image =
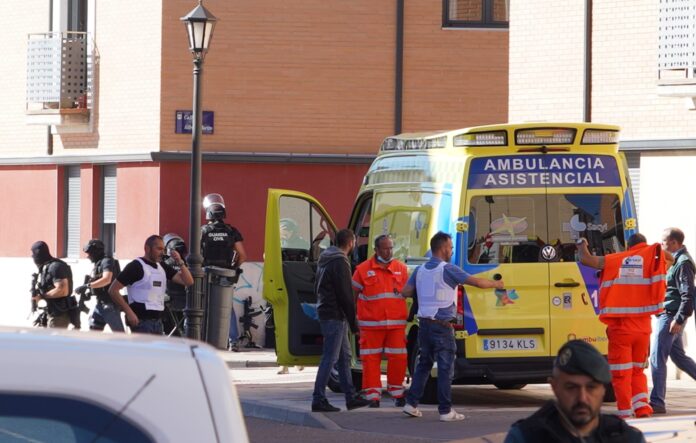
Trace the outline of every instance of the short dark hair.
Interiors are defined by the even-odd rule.
[[[379,248],[379,245],[382,240],[391,238],[390,235],[384,234],[382,234],[375,238],[374,243],[374,247],[375,249]]]
[[[647,240],[645,236],[639,233],[635,233],[628,238],[627,245],[629,248],[634,246],[640,243],[647,243]]]
[[[162,237],[156,234],[153,234],[146,239],[145,243],[145,247],[151,247],[154,245],[155,241],[159,240],[163,241]]]
[[[674,240],[681,245],[684,241],[685,236],[684,235],[683,231],[678,228],[672,227],[665,229],[665,233],[667,233],[668,240],[669,239]]]
[[[440,249],[446,242],[452,238],[449,234],[439,231],[431,238],[430,243],[431,252],[434,252]]]
[[[336,242],[338,247],[341,248],[346,247],[355,237],[353,231],[349,229],[342,229],[337,232],[336,237]]]

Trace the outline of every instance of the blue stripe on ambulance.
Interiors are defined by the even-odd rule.
[[[578,268],[583,279],[586,292],[585,291],[581,298],[583,303],[591,303],[593,307],[595,314],[599,316],[599,283],[598,272],[596,269],[577,263]]]
[[[473,275],[494,270],[499,266],[495,264],[482,264],[472,265],[463,261],[466,254],[467,248],[468,233],[475,231],[469,224],[469,216],[462,216],[457,221],[462,222],[469,225],[469,229],[463,232],[456,232],[455,236],[456,240],[455,245],[455,258],[453,262],[460,265],[467,273]],[[465,287],[463,287],[463,312],[464,328],[469,335],[477,334],[478,328],[474,313],[468,298]],[[458,260],[459,256],[463,259]]]
[[[631,197],[631,189],[627,187],[624,193],[622,205],[623,219],[624,221],[630,218],[636,219],[635,209],[633,207],[633,200]],[[637,226],[629,229],[625,229],[625,238],[628,239],[632,235],[638,232]]]

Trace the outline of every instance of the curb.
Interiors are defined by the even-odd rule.
[[[266,362],[262,361],[253,361],[247,360],[245,361],[226,361],[227,367],[230,368],[253,368],[272,367],[276,367],[280,366],[275,362],[271,361]]]
[[[254,401],[244,400],[240,400],[244,416],[274,421],[282,423],[323,429],[332,430],[344,430],[341,427],[320,413],[314,413],[302,410],[284,408],[273,404]]]

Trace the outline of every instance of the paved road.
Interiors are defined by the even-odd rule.
[[[548,385],[530,385],[521,390],[499,390],[492,386],[454,386],[453,391],[454,408],[468,417],[465,421],[456,423],[442,423],[438,421],[437,408],[433,405],[421,405],[424,417],[417,419],[407,417],[385,397],[379,409],[365,408],[348,412],[330,413],[314,413],[310,412],[311,394],[316,368],[307,368],[302,371],[292,367],[288,375],[278,375],[271,355],[253,354],[237,355],[229,358],[228,363],[247,417],[252,441],[316,441],[320,439],[337,441],[392,441],[396,438],[409,441],[474,442],[501,442],[510,425],[519,419],[528,416],[553,395]],[[672,420],[679,414],[696,414],[696,382],[685,376],[686,380],[668,380],[667,419]],[[343,397],[327,390],[327,396],[334,405],[344,408]],[[615,404],[606,403],[602,409],[606,412],[616,412]],[[290,426],[298,423],[305,426]],[[258,418],[274,420],[270,422]]]

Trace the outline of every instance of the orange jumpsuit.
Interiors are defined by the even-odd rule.
[[[407,357],[405,331],[407,312],[406,302],[400,294],[407,281],[408,273],[406,265],[394,259],[387,265],[379,264],[374,256],[358,266],[354,272],[352,285],[359,293],[357,300],[357,318],[360,331],[360,356],[363,367],[363,379],[362,384],[365,398],[369,400],[380,400],[382,387],[381,382],[381,367],[382,353],[387,356],[387,390],[393,398],[401,398],[404,394],[403,383],[407,366]]]
[[[612,375],[612,383],[616,397],[618,413],[622,418],[651,416],[653,411],[649,404],[647,381],[644,370],[647,366],[651,328],[651,315],[660,313],[663,309],[666,273],[664,255],[659,244],[650,245],[639,243],[626,251],[605,256],[605,264],[602,273],[599,299],[600,307],[599,319],[607,325],[608,349],[608,358]]]

